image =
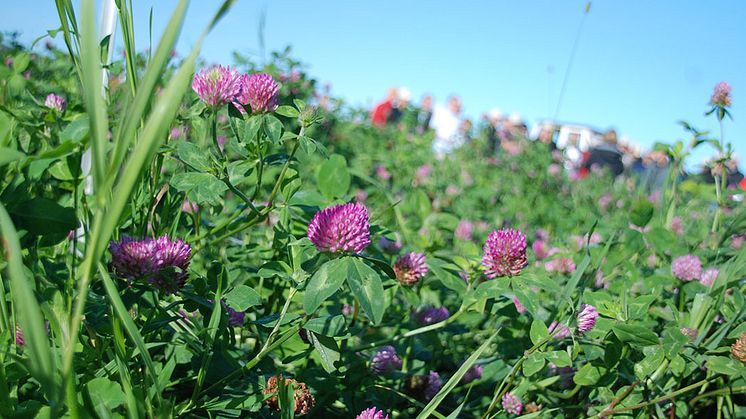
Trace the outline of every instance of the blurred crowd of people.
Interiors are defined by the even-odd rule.
[[[670,163],[667,153],[659,150],[644,151],[636,145],[620,141],[614,128],[602,133],[586,126],[545,122],[536,123],[534,136],[530,135],[527,124],[517,112],[506,116],[498,109],[493,109],[483,115],[477,128],[469,118],[462,116],[462,101],[457,95],[449,96],[444,103],[435,103],[431,95],[424,95],[418,105],[412,103],[410,89],[393,87],[388,90],[386,97],[370,110],[370,121],[373,126],[381,128],[392,126],[420,134],[430,130],[433,134],[432,150],[436,159],[444,159],[459,148],[478,138],[484,145],[484,152],[488,157],[501,154],[516,155],[532,143],[542,143],[546,145],[555,159],[572,177],[583,178],[607,170],[614,178],[623,175],[636,176],[647,190],[659,190],[669,175]],[[746,188],[746,180],[738,168],[738,161],[734,157],[723,164],[705,163],[700,173],[683,176],[697,176],[705,182],[715,183],[715,176],[724,176],[729,186]]]

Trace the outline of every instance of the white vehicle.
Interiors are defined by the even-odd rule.
[[[602,141],[602,132],[588,125],[558,122],[549,120],[545,120],[534,124],[532,132],[532,138],[537,138],[542,130],[547,127],[553,127],[555,134],[554,139],[556,144],[559,149],[576,148],[582,153],[597,145]]]

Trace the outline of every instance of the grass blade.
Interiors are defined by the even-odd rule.
[[[104,266],[99,263],[99,270],[108,298],[111,303],[114,312],[124,328],[127,334],[139,350],[142,358],[145,363],[150,377],[157,389],[156,396],[160,403],[162,390],[160,387],[156,370],[143,339],[130,315],[120,297],[119,292]]]
[[[126,112],[127,116],[119,126],[115,135],[115,147],[108,172],[109,178],[109,183],[113,183],[122,162],[131,143],[136,136],[136,131],[141,125],[142,120],[155,94],[156,87],[163,74],[179,35],[182,27],[188,3],[188,0],[181,0],[176,7],[166,27],[158,45],[157,50],[148,67],[135,94],[134,99],[128,107]],[[130,70],[128,65],[128,78],[136,77],[135,69]]]
[[[105,151],[108,141],[108,119],[102,89],[102,78],[99,45],[97,38],[95,19],[95,5],[93,0],[83,0],[81,7],[82,33],[80,57],[82,68],[82,75],[81,79],[86,107],[89,118],[91,135],[90,144],[92,155],[92,169],[94,189],[97,194],[107,194],[107,190],[101,190],[105,175],[106,155]]]
[[[0,231],[5,254],[12,292],[14,307],[21,328],[25,336],[26,346],[25,350],[31,361],[28,366],[32,375],[39,381],[54,411],[56,410],[59,392],[59,384],[56,378],[57,369],[49,345],[49,340],[44,325],[44,319],[37,299],[32,288],[33,280],[27,277],[23,266],[21,248],[16,230],[4,206],[0,203]]]
[[[471,355],[448,381],[425,407],[421,413],[416,417],[419,419],[425,419],[430,417],[447,395],[452,391],[469,369],[473,366],[476,361],[492,342],[496,337],[499,331],[499,330],[494,333],[474,352]]]

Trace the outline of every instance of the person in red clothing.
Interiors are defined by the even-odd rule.
[[[394,100],[397,98],[397,89],[393,87],[388,90],[387,97],[381,102],[376,105],[371,112],[371,121],[374,126],[381,127],[385,126],[390,114],[392,110]]]

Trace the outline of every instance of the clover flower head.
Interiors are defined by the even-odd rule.
[[[181,240],[172,240],[165,236],[155,239],[149,238],[137,240],[125,235],[120,241],[110,241],[109,250],[112,256],[112,266],[115,273],[121,277],[131,281],[144,280],[167,294],[173,294],[183,286],[189,276],[187,271],[191,255],[191,247]]]
[[[719,269],[715,268],[711,268],[704,271],[701,275],[699,280],[702,285],[709,287],[711,287],[717,278],[719,274]]]
[[[555,272],[568,274],[573,272],[577,268],[574,262],[571,258],[562,257],[551,260],[545,263],[545,269],[549,272]]]
[[[503,395],[502,400],[502,407],[507,413],[515,415],[519,415],[523,409],[523,405],[518,397],[509,392]]]
[[[394,347],[389,345],[387,345],[380,348],[373,356],[371,362],[371,368],[376,374],[381,375],[395,370],[399,370],[402,366],[402,359],[398,356]]]
[[[356,419],[389,419],[389,417],[384,411],[379,409],[375,407],[370,408],[366,409],[359,413],[356,417]]]
[[[471,241],[472,237],[474,225],[471,221],[465,220],[461,220],[458,224],[454,232],[454,235],[457,239],[465,241]]]
[[[220,66],[222,65],[215,65],[202,70],[194,76],[192,83],[192,88],[206,105],[212,108],[215,108],[235,101],[237,96],[241,93],[242,87],[241,78],[236,69]]]
[[[408,285],[412,285],[420,281],[428,272],[428,268],[425,255],[421,253],[411,252],[398,257],[393,268],[397,279],[401,284]]]
[[[44,104],[48,109],[61,113],[66,109],[66,101],[64,98],[53,93],[46,96]]]
[[[461,381],[462,384],[467,384],[473,381],[478,379],[482,376],[484,368],[480,365],[474,365],[468,369],[462,378]]]
[[[412,319],[418,324],[424,326],[440,322],[445,320],[449,318],[450,314],[446,307],[441,307],[437,308],[432,306],[425,306],[412,313]]]
[[[548,328],[548,331],[552,334],[555,339],[560,340],[564,339],[570,335],[570,329],[563,324],[556,322],[558,321],[553,321]]]
[[[316,247],[319,252],[342,252],[361,253],[370,243],[370,227],[367,208],[360,203],[349,203],[329,207],[316,213],[308,227],[308,238]]]
[[[266,386],[263,393],[272,396],[264,401],[270,409],[280,411],[278,396],[279,387],[277,382],[283,379],[286,387],[292,385],[294,390],[295,414],[300,415],[307,414],[313,407],[315,403],[314,397],[311,393],[306,384],[289,378],[285,378],[282,375],[278,376],[273,376],[268,379]]]
[[[485,269],[485,274],[490,278],[518,275],[527,264],[526,252],[527,244],[525,235],[521,231],[508,228],[507,229],[493,230],[489,235],[483,249],[484,253],[482,261],[482,264]]]
[[[578,324],[577,329],[580,334],[585,333],[591,330],[595,325],[596,321],[598,317],[598,313],[595,307],[591,305],[583,304],[580,312],[577,319]]]
[[[681,256],[674,259],[671,266],[672,272],[675,277],[683,281],[689,281],[698,280],[702,274],[702,269],[699,257],[690,254],[690,255]]]
[[[239,81],[240,87],[240,92],[237,96],[236,101],[242,105],[250,105],[252,113],[262,113],[274,111],[277,107],[277,98],[279,87],[271,75],[264,73],[256,73],[258,74],[246,75],[241,76]]]
[[[715,106],[726,107],[731,105],[731,87],[728,83],[723,81],[716,84],[713,91],[710,101],[711,105]]]

